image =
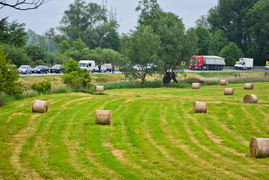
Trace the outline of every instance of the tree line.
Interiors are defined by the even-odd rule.
[[[59,27],[48,29],[43,36],[36,34],[30,30],[25,33],[24,23],[21,24],[16,21],[9,23],[6,17],[0,20],[0,38],[3,49],[9,59],[18,66],[24,64],[28,64],[32,66],[39,65],[47,65],[60,64],[67,61],[71,58],[76,61],[83,59],[90,59],[95,60],[99,63],[112,63],[116,65],[121,66],[121,70],[130,78],[139,78],[143,84],[147,74],[158,72],[163,76],[163,83],[169,83],[172,79],[177,83],[176,72],[180,67],[181,61],[188,62],[192,55],[218,55],[226,58],[226,65],[234,65],[237,60],[242,57],[249,57],[254,58],[254,65],[264,65],[269,56],[268,39],[269,11],[269,0],[219,0],[218,4],[209,10],[207,14],[202,16],[196,22],[196,27],[192,28],[186,29],[180,17],[172,12],[164,12],[156,0],[140,0],[135,10],[140,13],[136,28],[125,34],[119,35],[118,30],[117,13],[114,9],[108,10],[106,4],[88,3],[83,0],[75,0],[74,3],[69,5],[60,22]],[[134,69],[133,66],[139,66],[139,72]],[[155,68],[148,68],[150,63]]]

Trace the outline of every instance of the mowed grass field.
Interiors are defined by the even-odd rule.
[[[10,102],[5,106],[0,108],[0,179],[269,179],[269,158],[254,159],[249,157],[249,143],[252,136],[258,137],[269,138],[269,83],[254,83],[254,90],[244,90],[244,84],[234,84],[226,86],[203,86],[199,91],[188,88],[125,89],[105,91],[106,95],[94,95],[81,93],[59,94],[46,95]],[[95,109],[102,110],[112,110],[113,126],[94,124],[95,114]],[[31,113],[31,106],[34,99],[49,101],[50,106],[48,114]],[[194,101],[202,101],[208,103],[208,114],[194,114],[192,110]],[[243,104],[243,97],[247,94],[254,94],[258,96],[259,102],[255,104]],[[224,96],[224,89],[228,87],[235,88],[235,96]]]

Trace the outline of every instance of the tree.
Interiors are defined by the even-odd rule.
[[[253,57],[255,60],[255,64],[260,65],[265,65],[265,61],[269,59],[269,29],[268,31],[269,23],[269,1],[267,0],[266,1],[260,2],[255,4],[253,8],[248,11],[244,20],[244,25],[245,23],[247,27],[246,32],[249,36],[247,40],[247,50],[246,55],[249,57]]]
[[[235,42],[238,46],[239,48],[243,50],[244,54],[247,50],[247,42],[248,36],[245,32],[245,27],[243,22],[242,22],[248,11],[250,9],[254,6],[254,4],[258,2],[260,0],[219,0],[219,1],[218,5],[213,8],[209,9],[208,21],[210,24],[212,28],[211,27],[211,32],[215,32],[216,30],[220,29],[224,31],[227,37],[230,42]]]
[[[224,57],[225,59],[225,61],[226,65],[230,66],[234,66],[236,61],[240,60],[238,59],[244,57],[244,54],[242,52],[235,43],[231,42],[228,45],[223,48],[219,54],[219,56]]]
[[[45,59],[45,55],[46,53],[44,49],[45,48],[43,48],[39,45],[30,45],[25,48],[25,49],[28,56],[31,60],[32,61],[34,62],[38,60],[42,60]]]
[[[3,93],[8,94],[12,94],[14,95],[22,93],[22,85],[19,81],[18,83],[19,78],[19,74],[17,72],[17,67],[12,64],[11,60],[9,60],[8,61],[7,56],[3,51],[1,47],[0,50],[0,95]]]
[[[0,9],[6,6],[9,7],[19,10],[27,10],[36,9],[40,6],[46,2],[46,0],[18,0],[11,2],[10,1],[8,2],[5,0],[1,0],[0,3]]]
[[[157,54],[160,47],[160,40],[159,36],[153,33],[153,29],[149,26],[143,26],[143,25],[136,28],[138,29],[129,35],[131,36],[124,36],[123,40],[122,41],[122,54],[127,57],[129,61],[127,61],[126,66],[130,66],[127,68],[123,68],[123,73],[124,73],[126,77],[128,77],[141,80],[141,84],[144,84],[145,80],[147,74],[152,74],[152,69],[148,68],[148,64],[152,63],[156,64],[158,60],[158,56]],[[139,70],[133,68],[129,68],[131,65],[131,67],[136,66],[134,65],[138,66]]]
[[[197,27],[203,27],[209,30],[211,29],[211,26],[208,21],[208,15],[202,15],[199,19],[195,21]]]
[[[158,23],[158,27],[156,32],[160,37],[161,43],[161,47],[158,53],[159,58],[164,62],[164,68],[163,66],[164,71],[163,82],[168,85],[172,79],[178,84],[176,77],[176,72],[180,65],[182,61],[188,61],[194,53],[197,39],[195,33],[192,29],[187,33],[185,33],[185,28],[183,23],[181,19],[176,15],[172,13],[164,13]],[[190,51],[186,51],[187,48]]]
[[[197,38],[194,31],[190,30],[186,34],[184,25],[181,20],[178,16],[174,14],[169,12],[167,13],[162,10],[156,0],[141,0],[135,11],[141,11],[139,16],[138,25],[152,26],[153,32],[159,36],[161,41],[160,49],[158,55],[159,59],[163,62],[163,67],[158,70],[163,75],[163,83],[169,83],[173,79],[177,84],[176,72],[182,61],[188,61],[192,55],[196,52],[196,44]]]
[[[213,55],[218,55],[222,48],[226,46],[227,44],[228,46],[228,39],[223,31],[223,30],[218,29],[212,36],[210,51]]]
[[[3,51],[6,55],[7,53],[7,59],[11,60],[13,64],[17,65],[18,68],[21,65],[25,65],[27,64],[32,65],[31,61],[28,56],[24,48],[19,47],[15,47],[14,45],[5,44],[1,47],[3,47]]]
[[[24,23],[20,24],[15,21],[14,21],[11,23],[7,22],[7,17],[0,20],[0,42],[20,47],[24,46],[26,44],[27,34],[25,31],[24,27],[25,25]]]
[[[70,5],[68,10],[66,10],[62,19],[61,20],[59,30],[67,37],[74,41],[80,37],[86,45],[91,49],[93,49],[100,46],[100,44],[109,33],[116,29],[117,29],[118,25],[115,19],[111,18],[108,21],[108,15],[106,7],[103,5],[101,6],[95,3],[91,3],[87,4],[84,0],[75,0],[74,4]]]
[[[208,55],[210,54],[209,49],[210,49],[211,37],[210,33],[207,28],[202,27],[198,27],[196,30],[196,34],[198,38],[197,47],[199,49],[198,54],[201,55]]]

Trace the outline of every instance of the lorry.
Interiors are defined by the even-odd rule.
[[[191,61],[190,59],[190,64],[189,69],[194,70],[222,70],[224,65],[225,65],[225,61],[223,57],[215,56],[204,55],[202,56],[192,56]]]
[[[237,70],[249,70],[253,68],[253,58],[240,58],[238,62],[234,65],[234,69]]]
[[[87,71],[92,72],[95,67],[95,61],[93,60],[80,60],[79,63],[80,68],[85,70],[85,73]]]

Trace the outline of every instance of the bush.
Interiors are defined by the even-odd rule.
[[[67,61],[64,65],[65,69],[65,74],[62,78],[64,84],[66,84],[70,87],[74,89],[89,89],[91,86],[91,82],[90,84],[91,79],[90,74],[79,68],[78,62],[74,61],[71,57],[68,63]]]
[[[11,60],[6,60],[7,56],[3,51],[1,47],[0,50],[0,94],[2,93],[15,95],[18,94],[22,93],[23,88],[24,88],[22,84],[19,81],[18,83],[19,75],[17,72],[17,68],[11,62]]]
[[[34,90],[36,90],[40,92],[46,92],[50,90],[51,90],[51,83],[50,82],[45,80],[45,81],[35,83],[31,85],[31,88]]]

